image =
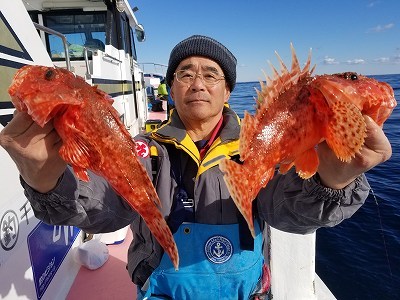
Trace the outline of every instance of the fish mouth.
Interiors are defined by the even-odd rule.
[[[313,81],[312,86],[321,92],[330,107],[337,101],[352,103],[364,114],[368,115],[373,118],[376,123],[381,126],[393,110],[397,103],[394,96],[394,92],[392,88],[389,84],[375,80],[375,79],[362,76],[355,82],[349,83],[338,77],[325,75],[325,77],[320,77]]]

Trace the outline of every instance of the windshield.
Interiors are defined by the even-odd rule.
[[[104,51],[105,45],[106,16],[106,12],[78,12],[75,14],[71,13],[67,14],[46,15],[44,20],[47,27],[48,27],[65,35],[69,46],[69,53],[71,60],[83,59],[84,55],[83,49],[86,47],[92,49],[96,49]],[[50,35],[46,34],[48,41],[48,49],[52,59],[55,60],[64,60],[65,55],[62,40],[58,37],[54,35]]]

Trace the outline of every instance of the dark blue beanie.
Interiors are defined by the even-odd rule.
[[[175,71],[181,61],[191,56],[202,56],[214,60],[222,69],[227,83],[231,91],[234,89],[236,81],[236,65],[237,61],[234,55],[223,45],[210,37],[198,35],[194,35],[177,44],[171,51],[166,77],[167,84],[171,86]]]

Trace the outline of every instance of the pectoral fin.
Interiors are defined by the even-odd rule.
[[[352,103],[341,101],[337,101],[331,105],[332,113],[333,113],[332,117],[329,121],[327,132],[326,141],[329,146],[335,153],[338,158],[343,161],[349,161],[355,154],[359,152],[365,140],[366,134],[366,126],[365,121],[359,109]]]
[[[63,145],[60,149],[60,156],[67,162],[71,164],[76,175],[80,179],[84,181],[90,181],[86,171],[89,168],[95,170],[101,166],[103,162],[103,157],[100,151],[96,145],[90,142],[90,141],[83,132],[79,131],[76,129],[72,129],[73,134],[69,133],[68,138],[63,140]]]

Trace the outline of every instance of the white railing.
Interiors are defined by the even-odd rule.
[[[336,299],[315,272],[315,244],[316,234],[301,235],[288,233],[271,228],[269,231],[270,253],[271,283],[271,291],[274,300],[288,299],[305,300],[329,300]]]

